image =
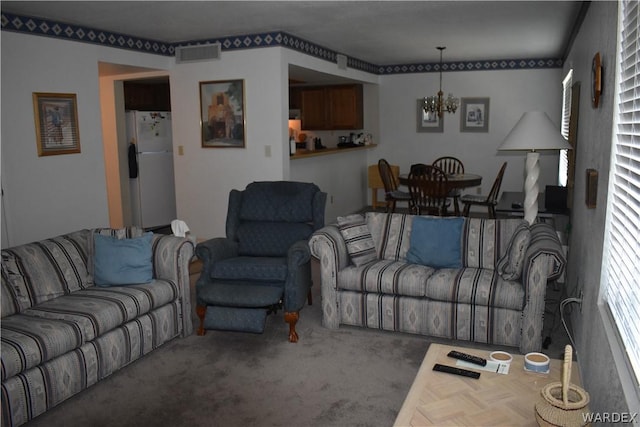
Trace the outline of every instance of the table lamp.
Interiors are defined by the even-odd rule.
[[[539,150],[546,150],[573,149],[564,138],[546,113],[539,111],[525,112],[502,143],[498,150],[502,151],[511,150],[527,151],[526,162],[526,176],[524,186],[525,193],[524,208],[524,218],[532,225],[538,214],[538,199],[539,190],[538,183],[539,171]]]

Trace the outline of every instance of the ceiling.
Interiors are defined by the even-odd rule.
[[[439,62],[439,52],[435,46],[446,46],[444,62],[533,58],[562,58],[571,40],[573,30],[581,15],[582,1],[135,1],[1,1],[2,12],[41,18],[170,43],[276,31],[283,31],[343,54],[378,65]]]

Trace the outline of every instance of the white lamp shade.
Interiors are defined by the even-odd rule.
[[[507,136],[498,150],[526,150],[530,151],[549,150],[572,149],[571,145],[562,136],[559,130],[547,115],[546,113],[539,111],[525,112],[518,122]]]

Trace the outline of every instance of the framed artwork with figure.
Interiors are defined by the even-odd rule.
[[[76,153],[80,153],[80,144],[78,124],[77,105],[76,94],[52,93],[34,93],[32,95],[33,100],[36,137],[38,156],[45,156]]]
[[[460,132],[488,132],[489,122],[489,98],[461,98],[461,116]]]
[[[201,128],[202,148],[245,148],[244,80],[229,80],[227,81],[210,81],[200,82],[200,96]]]

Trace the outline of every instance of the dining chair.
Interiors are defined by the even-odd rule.
[[[465,194],[460,197],[461,202],[464,204],[464,209],[463,216],[468,217],[472,205],[485,206],[488,208],[488,213],[490,218],[495,219],[496,215],[495,208],[498,202],[498,197],[502,181],[507,164],[507,162],[504,162],[498,173],[490,191],[488,195],[477,195]]]
[[[397,178],[394,174],[390,165],[385,159],[380,159],[378,162],[379,173],[382,180],[385,191],[385,199],[387,211],[392,213],[395,212],[396,202],[406,202],[411,210],[412,201],[410,193],[398,189],[398,183]]]
[[[411,196],[414,211],[419,215],[426,214],[430,215],[447,216],[447,204],[449,187],[447,177],[445,172],[438,168],[430,165],[414,165],[409,174],[409,192]]]
[[[445,173],[450,175],[455,174],[464,174],[464,165],[461,160],[455,157],[449,156],[444,156],[435,160],[431,165],[438,167],[444,171]],[[455,215],[459,217],[460,213],[459,201],[461,194],[461,189],[453,189],[449,191],[449,196],[453,202]]]

